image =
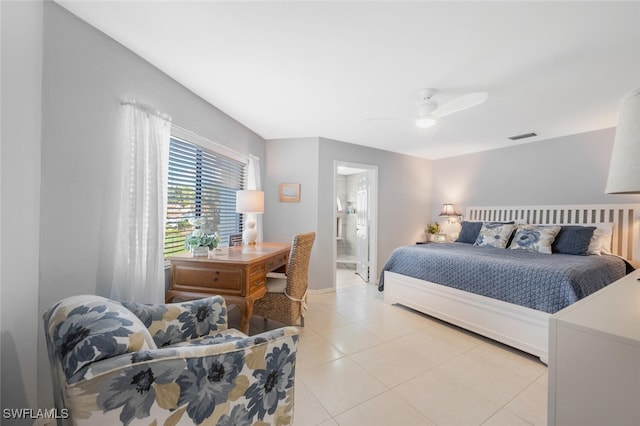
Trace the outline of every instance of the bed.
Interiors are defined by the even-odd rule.
[[[611,229],[611,255],[593,256],[578,256],[566,254],[539,254],[501,248],[480,247],[462,243],[417,245],[397,248],[388,259],[381,274],[379,286],[384,288],[384,303],[403,305],[537,356],[546,364],[548,352],[548,321],[552,314],[618,279],[629,271],[630,264],[637,265],[640,252],[637,222],[640,206],[635,204],[608,205],[531,206],[519,207],[469,207],[464,220],[480,222],[514,222],[518,224],[554,225],[567,226],[571,225],[607,227]],[[546,293],[553,293],[555,298],[545,299]],[[490,283],[482,288],[481,281]]]

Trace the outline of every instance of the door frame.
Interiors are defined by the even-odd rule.
[[[337,178],[339,166],[361,169],[369,173],[369,208],[370,218],[369,251],[369,282],[365,284],[377,283],[378,264],[377,259],[378,219],[378,166],[369,164],[338,160],[334,160],[333,183],[333,224],[332,228],[334,231],[332,236],[333,242],[332,247],[333,269],[333,288],[336,289],[337,251],[337,247],[335,231],[335,227],[337,223]]]

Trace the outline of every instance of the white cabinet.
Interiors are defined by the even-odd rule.
[[[549,385],[548,424],[562,426],[640,425],[640,280],[640,271],[636,271],[584,299],[552,315],[549,326]]]

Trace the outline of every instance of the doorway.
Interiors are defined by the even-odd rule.
[[[377,166],[339,161],[335,161],[335,179],[334,192],[335,206],[334,210],[335,238],[335,285],[336,289],[356,286],[375,281],[376,267],[377,215]]]

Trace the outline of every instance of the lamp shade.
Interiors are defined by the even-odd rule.
[[[619,112],[618,123],[616,131],[606,188],[605,192],[609,194],[631,194],[640,193],[640,88],[622,100]]]
[[[448,217],[453,216],[460,216],[460,214],[455,208],[452,204],[443,204],[442,209],[439,215],[440,216],[444,216]]]
[[[241,190],[236,192],[236,213],[256,214],[260,214],[264,213],[264,192],[255,190]]]

